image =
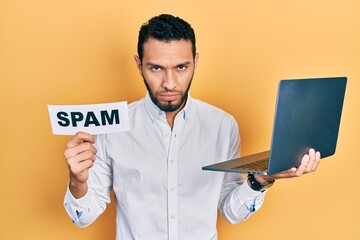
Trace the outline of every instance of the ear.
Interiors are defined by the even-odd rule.
[[[199,53],[196,53],[194,60],[194,65],[196,69],[197,66],[199,57]]]
[[[135,55],[134,58],[135,61],[138,69],[141,75],[142,75],[142,68],[141,61],[139,57],[140,56]]]

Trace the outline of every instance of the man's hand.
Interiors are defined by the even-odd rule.
[[[315,150],[314,149],[310,149],[308,154],[305,154],[302,159],[301,164],[299,167],[290,169],[273,175],[254,175],[256,179],[259,183],[263,183],[268,180],[273,180],[277,179],[288,178],[299,177],[307,173],[314,172],[317,168],[320,162],[321,156],[320,157],[320,152],[315,152]]]
[[[71,192],[75,198],[80,198],[84,196],[87,192],[87,182],[89,174],[89,169],[93,166],[97,150],[93,145],[95,142],[95,138],[90,134],[82,132],[79,132],[70,139],[66,145],[66,149],[64,153],[70,173],[70,180],[69,187]]]

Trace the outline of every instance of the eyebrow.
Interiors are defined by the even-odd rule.
[[[163,68],[163,66],[155,63],[149,62],[145,64],[148,66],[152,66],[152,67],[154,66]],[[188,65],[192,63],[190,61],[186,61],[182,63],[180,63],[174,66],[177,67],[183,65]]]
[[[192,63],[189,61],[185,61],[187,62],[181,63],[175,66],[185,65],[188,65]]]
[[[154,66],[163,67],[161,65],[149,62],[150,63],[146,63],[147,66]]]

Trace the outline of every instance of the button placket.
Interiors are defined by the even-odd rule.
[[[184,124],[184,119],[182,115],[178,115],[175,119],[172,131],[170,127],[167,123],[166,119],[161,119],[162,121],[161,127],[164,138],[165,147],[167,155],[167,185],[168,207],[167,211],[168,219],[168,235],[169,239],[178,240],[178,192],[177,179],[178,165],[177,156],[179,144],[178,138],[178,134],[181,130]]]
[[[176,134],[173,132],[171,136],[170,146],[168,160],[168,205],[169,227],[169,238],[172,239],[177,239],[178,234],[177,217],[177,210],[178,206],[177,201],[177,193],[176,189],[177,183],[177,165],[175,160],[177,151],[177,143]]]
[[[173,130],[171,136],[170,146],[168,158],[168,199],[169,233],[169,239],[178,239],[178,184],[177,180],[178,176],[178,161],[177,157],[179,145],[179,131],[180,133],[184,122],[181,115],[177,116],[174,122]]]

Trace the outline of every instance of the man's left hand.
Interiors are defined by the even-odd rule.
[[[316,171],[321,159],[320,152],[315,152],[315,150],[311,148],[308,153],[303,156],[300,167],[295,168],[295,167],[279,173],[272,175],[254,175],[256,179],[259,183],[264,183],[265,181],[279,179],[288,178],[299,177],[303,175],[304,174]]]

